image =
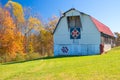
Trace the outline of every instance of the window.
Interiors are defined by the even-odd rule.
[[[68,28],[75,27],[83,27],[81,25],[80,16],[71,16],[67,17],[68,24]]]

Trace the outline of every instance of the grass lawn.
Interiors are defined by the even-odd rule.
[[[11,64],[0,64],[0,80],[120,80],[120,47],[118,47],[113,49],[106,54],[101,55],[87,56],[81,56],[67,57],[55,58],[43,59],[31,61],[24,62]]]

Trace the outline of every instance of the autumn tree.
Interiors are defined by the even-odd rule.
[[[39,50],[42,55],[46,55],[50,56],[53,55],[53,35],[52,34],[55,28],[58,21],[58,17],[54,16],[51,17],[53,18],[49,18],[49,21],[45,24],[44,25],[45,30],[40,30],[40,32],[38,36],[37,37],[37,42],[35,42],[39,44],[37,47],[40,47],[35,49],[38,49],[38,52]],[[39,46],[39,45],[40,45],[41,46]]]
[[[48,19],[48,21],[47,25],[45,25],[47,29],[48,30],[49,30],[52,34],[57,24],[59,18],[56,16],[52,16],[52,17]]]
[[[28,51],[32,49],[30,49],[29,48],[30,45],[30,48],[32,48],[33,44],[32,46],[30,41],[31,37],[31,34],[33,34],[33,32],[36,32],[41,24],[39,19],[36,18],[31,15],[31,9],[30,8],[26,8],[22,9],[24,8],[20,5],[22,4],[16,3],[18,2],[8,1],[7,5],[6,3],[6,8],[12,13],[12,17],[13,17],[19,31],[22,32],[23,36],[24,34],[24,45],[25,53],[30,52]]]
[[[30,52],[30,50],[35,49],[33,48],[35,45],[36,44],[32,45],[34,43],[34,39],[36,38],[32,37],[38,34],[35,34],[39,32],[39,30],[44,30],[44,28],[43,28],[41,23],[40,20],[34,17],[30,17],[28,20],[28,27],[26,28],[25,35],[27,43],[26,42],[26,46],[27,50],[26,48],[27,52]],[[32,49],[30,49],[31,47]],[[33,50],[33,51],[34,51],[35,50]]]
[[[23,53],[23,45],[21,41],[22,41],[23,37],[20,36],[22,36],[21,32],[18,31],[15,24],[14,23],[12,17],[11,17],[9,12],[8,11],[1,8],[0,9],[0,56],[10,56],[11,58],[15,58],[17,53]]]
[[[14,1],[9,0],[5,7],[9,9],[7,10],[10,10],[12,17],[14,17],[17,22],[22,23],[24,22],[24,14],[23,9],[21,5],[22,4],[20,4],[16,2],[12,2]]]
[[[23,37],[24,36],[23,31],[25,27],[25,24],[24,13],[22,5],[16,2],[14,2],[11,0],[10,0],[6,3],[5,8],[6,9],[9,11],[14,23],[15,23],[15,26],[17,30],[23,34],[21,37]],[[25,39],[21,39],[24,40],[21,42],[25,43]]]
[[[9,58],[14,59],[16,58],[17,54],[25,55],[27,55],[23,53],[31,53],[38,52],[43,56],[48,55],[48,56],[52,55],[53,51],[53,37],[52,33],[55,27],[58,20],[59,19],[55,16],[49,19],[48,23],[44,24],[38,16],[31,15],[30,7],[29,9],[27,9],[23,10],[22,5],[16,2],[9,0],[7,4],[6,4],[4,9],[2,8],[0,8],[0,56],[4,58],[7,62],[7,60],[6,56],[9,56]]]

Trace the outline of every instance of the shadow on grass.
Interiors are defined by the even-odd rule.
[[[55,59],[64,58],[77,57],[86,57],[82,55],[82,56],[75,55],[71,56],[70,55],[68,56],[59,56],[53,57],[55,56],[47,57],[43,57],[35,59],[28,60],[20,61],[16,61],[10,62],[2,63],[2,65],[14,64],[19,63],[23,63],[33,61],[40,60],[44,60]],[[86,55],[89,56],[96,56],[94,55]]]

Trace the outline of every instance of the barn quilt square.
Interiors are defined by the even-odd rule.
[[[81,37],[80,28],[70,28],[70,39],[80,39]]]

